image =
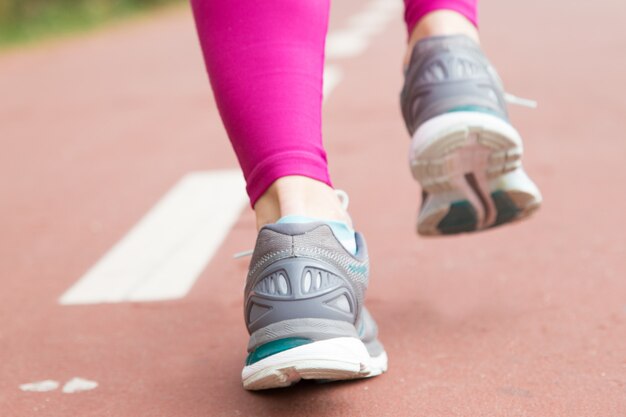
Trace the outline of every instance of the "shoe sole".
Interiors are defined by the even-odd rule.
[[[376,357],[370,356],[365,346],[361,340],[351,337],[340,337],[314,342],[278,353],[245,367],[242,372],[242,380],[244,388],[248,390],[259,390],[286,387],[294,384],[303,379],[323,380],[332,381],[373,377],[381,374],[387,370],[387,357],[385,352]]]
[[[523,147],[520,135],[510,124],[493,115],[477,112],[452,112],[435,117],[422,124],[413,137],[409,156],[412,173],[421,185],[426,195],[418,217],[417,232],[421,235],[443,235],[478,231],[523,219],[527,217],[539,208],[542,200],[540,192],[524,171],[521,164]]]

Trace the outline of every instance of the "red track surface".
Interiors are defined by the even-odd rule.
[[[483,43],[511,92],[538,99],[539,111],[514,110],[513,118],[526,140],[525,166],[544,191],[545,205],[532,221],[472,236],[434,239],[417,238],[413,231],[419,191],[406,166],[407,137],[398,111],[403,33],[400,22],[375,39],[367,53],[343,64],[346,76],[325,106],[325,132],[335,183],[350,192],[354,221],[368,238],[374,268],[368,303],[378,322],[390,359],[389,373],[369,381],[319,385],[302,383],[292,389],[253,394],[242,390],[240,376],[247,340],[241,309],[246,260],[231,260],[231,253],[250,247],[255,235],[252,214],[246,211],[188,296],[177,302],[60,307],[56,299],[92,265],[186,172],[237,166],[210,96],[189,12],[173,12],[73,40],[0,56],[0,274],[0,416],[321,416],[626,416],[626,243],[624,226],[626,170],[625,110],[626,38],[623,30],[624,2],[613,0],[594,8],[581,2],[499,1],[482,3]],[[66,381],[76,375],[100,382],[96,390],[74,394],[21,392],[19,384],[46,379]],[[335,3],[335,27],[363,3],[348,0]]]

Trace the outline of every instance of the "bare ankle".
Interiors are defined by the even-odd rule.
[[[258,229],[269,223],[274,223],[283,216],[295,215],[344,221],[351,225],[350,217],[344,209],[333,188],[322,182],[301,176],[286,176],[275,181],[257,201],[254,207]]]
[[[418,41],[431,36],[452,35],[465,35],[479,43],[479,36],[478,31],[474,24],[464,16],[457,12],[450,10],[437,10],[426,15],[420,20],[413,30],[409,39],[404,63],[405,67],[409,64],[413,48]]]

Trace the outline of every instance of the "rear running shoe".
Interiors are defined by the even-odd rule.
[[[523,147],[520,135],[509,122],[502,82],[476,42],[465,35],[431,37],[420,41],[414,47],[401,96],[402,113],[412,139],[409,157],[412,174],[422,186],[423,200],[418,217],[417,232],[423,235],[437,235],[476,231],[523,219],[539,208],[542,198],[538,189],[522,168],[521,161]]]
[[[289,386],[303,379],[342,380],[375,376],[387,370],[387,357],[383,347],[377,338],[377,326],[363,304],[369,274],[367,250],[362,235],[356,234],[357,253],[353,255],[345,250],[326,223],[269,224],[260,230],[252,257],[245,290],[245,319],[250,336],[246,364],[241,373],[244,389],[257,390]]]

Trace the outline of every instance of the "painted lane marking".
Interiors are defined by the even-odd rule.
[[[52,380],[45,380],[29,383],[19,385],[20,390],[27,392],[47,392],[55,390],[60,386],[59,382]]]
[[[326,58],[331,59],[348,58],[357,56],[364,52],[367,48],[367,39],[358,33],[345,30],[347,31],[339,31],[328,35],[326,47]]]
[[[362,11],[349,18],[347,28],[329,33],[326,40],[325,56],[327,60],[333,60],[353,58],[365,52],[371,43],[371,37],[384,31],[387,25],[402,8],[402,3],[397,0],[376,0],[368,3]],[[324,100],[327,100],[330,94],[343,79],[343,72],[338,65],[326,63],[324,70],[324,79],[323,90]]]
[[[78,377],[73,378],[64,385],[62,389],[62,393],[71,394],[79,392],[87,391],[95,389],[98,385],[98,382],[89,380]]]
[[[402,9],[402,3],[397,0],[376,0],[370,2],[358,13],[350,18],[346,28],[329,34],[327,38],[326,47],[326,55],[327,59],[343,59],[355,57],[365,52],[371,42],[371,38],[385,30],[388,23],[393,20]]]
[[[323,97],[326,101],[330,95],[337,85],[342,81],[343,75],[341,71],[337,66],[333,65],[327,65],[324,67],[323,80]]]
[[[219,247],[247,203],[247,199],[243,177],[238,169],[232,170],[190,173],[184,177],[107,253],[77,282],[61,296],[59,302],[64,305],[169,300],[184,297]]]

